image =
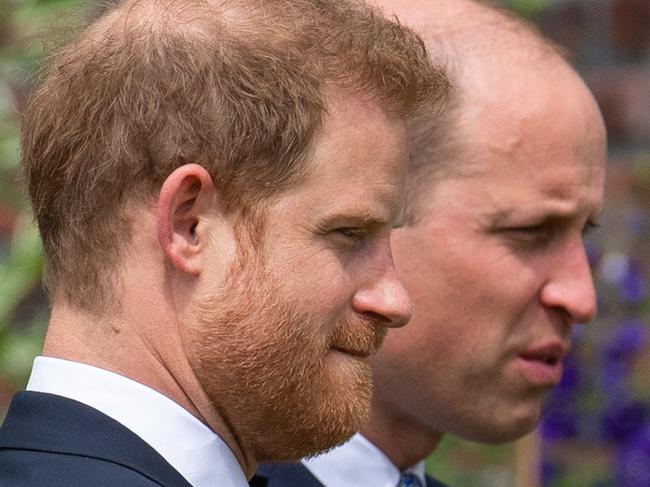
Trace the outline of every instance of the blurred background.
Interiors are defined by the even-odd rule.
[[[452,486],[539,487],[650,487],[650,304],[648,274],[650,267],[650,0],[501,0],[503,5],[537,24],[545,34],[567,49],[573,62],[592,89],[602,109],[608,129],[610,149],[606,201],[600,229],[592,233],[587,244],[599,296],[599,316],[595,323],[575,328],[575,348],[566,361],[564,381],[550,394],[543,420],[535,433],[515,444],[485,447],[447,436],[426,464],[430,472]],[[35,81],[42,56],[75,25],[80,23],[99,5],[75,0],[0,0],[0,419],[4,414],[13,393],[25,385],[33,357],[38,353],[48,315],[47,303],[40,286],[42,259],[40,245],[17,175],[18,151],[18,116]]]

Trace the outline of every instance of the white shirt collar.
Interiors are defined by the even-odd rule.
[[[35,359],[27,390],[54,394],[78,401],[96,409],[122,424],[148,443],[194,487],[249,487],[246,478],[232,451],[213,431],[173,400],[142,384],[115,373],[99,368],[71,361],[42,356]]]
[[[323,454],[302,461],[305,466],[327,487],[396,487],[402,474],[408,472],[413,473],[419,477],[423,485],[426,485],[424,460],[418,463],[401,473],[382,451],[360,434],[356,434],[346,443]]]

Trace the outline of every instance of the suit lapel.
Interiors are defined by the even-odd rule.
[[[249,485],[252,487],[324,487],[322,483],[301,463],[277,463],[273,464],[265,464],[261,465]]]
[[[276,464],[262,464],[249,483],[250,487],[324,487],[322,483],[301,463],[280,463]],[[426,477],[427,487],[447,487],[446,485],[427,475]]]
[[[79,402],[51,394],[31,392],[21,392],[14,397],[4,423],[0,431],[0,448],[20,449],[44,451],[98,458],[132,469],[162,485],[172,487],[191,487],[189,483],[146,442],[118,422],[98,411]]]

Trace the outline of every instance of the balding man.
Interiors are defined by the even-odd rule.
[[[544,393],[561,380],[563,356],[569,351],[572,324],[591,321],[596,309],[595,294],[583,243],[583,234],[592,227],[602,204],[606,135],[598,108],[583,82],[551,46],[520,21],[493,8],[463,0],[442,2],[386,0],[385,5],[426,37],[436,61],[448,64],[457,87],[455,105],[442,125],[438,119],[422,122],[413,133],[412,156],[413,166],[408,185],[409,207],[407,224],[391,237],[398,272],[413,300],[413,319],[407,327],[390,332],[381,351],[372,361],[375,384],[369,424],[346,445],[297,465],[264,466],[258,475],[268,480],[267,486],[383,487],[437,485],[433,479],[425,478],[423,462],[447,432],[476,442],[503,442],[513,440],[532,430],[539,420]]]
[[[402,326],[410,317],[410,301],[395,275],[388,234],[401,215],[408,156],[406,121],[414,112],[444,100],[446,80],[431,64],[418,36],[360,2],[341,0],[210,0],[127,0],[117,3],[53,58],[51,67],[24,114],[22,128],[22,165],[45,250],[45,279],[53,305],[42,356],[35,361],[27,391],[16,395],[0,432],[0,486],[5,487],[188,487],[245,487],[259,461],[295,460],[343,441],[360,428],[369,408],[371,377],[368,359],[381,343],[386,327]]]

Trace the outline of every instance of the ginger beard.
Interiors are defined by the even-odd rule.
[[[258,461],[292,461],[325,450],[345,441],[364,425],[368,413],[372,389],[372,374],[366,359],[330,350],[333,345],[348,350],[377,351],[385,335],[385,328],[358,314],[352,319],[341,319],[333,324],[310,314],[310,309],[300,309],[282,289],[277,280],[259,263],[251,266],[237,265],[238,272],[231,272],[222,290],[198,300],[199,326],[190,330],[187,339],[188,355],[197,376],[216,410],[224,417],[243,446],[252,451]]]

